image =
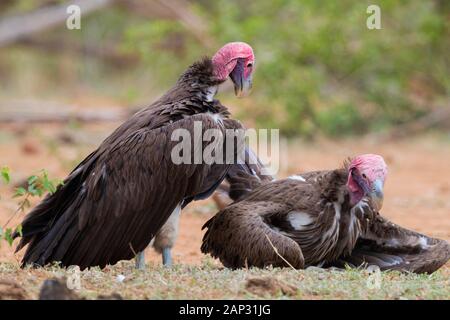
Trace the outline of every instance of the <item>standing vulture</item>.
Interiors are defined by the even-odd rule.
[[[231,165],[216,163],[208,164],[204,161],[176,164],[171,158],[174,147],[179,144],[179,140],[173,141],[172,134],[178,129],[186,130],[193,138],[196,125],[201,124],[202,134],[210,129],[217,130],[224,136],[222,148],[226,145],[226,129],[234,130],[243,128],[239,122],[231,119],[226,107],[214,98],[220,84],[231,78],[238,96],[251,88],[254,57],[252,48],[247,43],[236,42],[226,44],[211,58],[205,58],[191,65],[181,76],[173,88],[151,105],[139,111],[120,126],[73,170],[54,194],[49,195],[27,215],[22,223],[22,238],[16,251],[28,245],[21,264],[43,265],[58,260],[63,266],[77,265],[82,269],[91,266],[103,267],[124,259],[131,259],[144,250],[171,215],[178,215],[181,208],[191,201],[208,197],[223,180]],[[200,142],[200,152],[205,148],[205,142]],[[198,147],[193,140],[193,153]],[[20,236],[17,231],[14,236]]]
[[[304,268],[308,266],[358,266],[366,264],[377,265],[383,270],[392,269],[421,273],[426,272],[431,273],[446,263],[450,257],[450,246],[446,241],[432,238],[403,228],[390,222],[378,214],[383,202],[383,187],[388,170],[382,156],[368,154],[356,157],[337,170],[312,172],[262,184],[251,175],[241,172],[239,178],[231,182],[241,185],[237,201],[218,213],[205,224],[203,228],[207,228],[201,249],[203,253],[209,253],[220,260],[226,267],[235,268],[250,266],[263,267],[270,265],[282,267],[288,265],[298,268]]]

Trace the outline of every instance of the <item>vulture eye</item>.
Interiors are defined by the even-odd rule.
[[[362,177],[365,179],[367,179],[366,173],[365,175],[363,172]]]
[[[247,66],[247,68],[251,68],[253,65],[253,63],[248,63]]]

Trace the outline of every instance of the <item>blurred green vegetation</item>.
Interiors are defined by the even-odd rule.
[[[87,97],[107,97],[128,105],[146,105],[170,87],[188,65],[203,55],[210,55],[223,44],[230,41],[247,41],[254,49],[257,58],[253,93],[249,98],[236,102],[230,90],[219,95],[226,105],[231,105],[236,117],[249,121],[256,127],[280,128],[283,135],[289,136],[300,135],[310,137],[318,133],[334,136],[378,131],[414,120],[435,108],[448,107],[450,94],[450,1],[397,0],[369,1],[262,0],[256,1],[220,0],[213,1],[189,1],[190,8],[206,23],[206,35],[213,41],[208,47],[187,27],[177,19],[161,19],[142,16],[118,6],[112,6],[82,18],[82,30],[68,30],[61,26],[38,36],[42,39],[96,48],[128,58],[121,63],[74,50],[51,51],[20,44],[0,49],[0,97],[26,97],[80,99]],[[367,8],[371,3],[381,6],[382,30],[370,30],[366,28]],[[43,2],[18,0],[5,11],[4,15],[31,10]]]

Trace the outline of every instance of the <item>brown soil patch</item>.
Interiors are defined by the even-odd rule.
[[[4,280],[0,280],[0,300],[22,300],[29,299],[29,297],[26,291],[19,284],[12,280],[2,279]]]
[[[264,277],[260,278],[252,278],[247,280],[246,286],[246,290],[254,294],[262,297],[267,295],[274,296],[282,294],[289,296],[295,296],[298,289],[294,286],[287,284],[284,282],[275,278],[269,277]]]

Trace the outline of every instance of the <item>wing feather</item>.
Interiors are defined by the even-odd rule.
[[[395,270],[419,273],[432,273],[445,264],[450,258],[450,246],[448,241],[432,238],[397,225],[378,214],[375,218],[369,221],[367,227],[359,238],[353,251],[349,256],[342,257],[333,264],[340,266],[347,263],[355,266],[371,264],[379,266],[381,270]]]
[[[219,258],[222,263],[227,267],[234,268],[240,268],[254,266],[262,268],[266,266],[272,265],[276,267],[287,266],[286,260],[295,268],[304,268],[304,260],[300,247],[296,242],[274,230],[264,221],[265,217],[279,213],[288,210],[285,205],[268,201],[254,202],[244,201],[234,204],[219,212],[202,227],[207,228],[201,248],[203,253],[209,253],[214,257]],[[279,255],[275,251],[270,244],[270,241],[277,250]]]

